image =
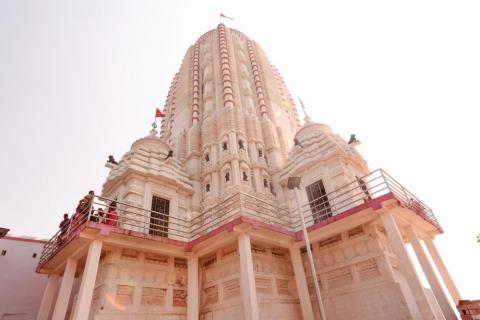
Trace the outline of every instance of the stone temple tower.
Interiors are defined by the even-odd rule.
[[[275,200],[284,205],[284,195],[279,183],[279,172],[287,160],[289,151],[293,144],[293,138],[299,127],[299,122],[293,101],[277,70],[270,63],[260,46],[240,32],[226,27],[222,24],[216,29],[206,33],[187,51],[180,70],[174,78],[165,105],[166,118],[162,121],[161,136],[174,150],[177,160],[183,164],[192,181],[194,188],[191,207],[192,213],[197,214],[209,206],[218,203],[221,199],[240,191],[255,194],[262,199]]]
[[[320,319],[322,304],[327,319],[457,319],[448,299],[458,302],[460,295],[433,242],[433,237],[443,232],[430,208],[382,169],[370,170],[356,148],[360,142],[353,137],[347,142],[326,125],[307,118],[300,124],[294,103],[278,71],[269,61],[259,45],[240,32],[222,25],[202,35],[187,51],[179,71],[174,77],[166,100],[160,133],[154,129],[146,137],[136,140],[120,160],[106,162],[109,173],[100,195],[87,195],[80,203],[68,226],[59,230],[45,246],[37,272],[49,274],[49,281],[37,319],[277,319]],[[304,215],[310,246],[305,245],[299,213]],[[291,177],[300,178],[299,190],[289,190]],[[430,288],[425,288],[419,280],[419,272],[425,273]],[[315,274],[321,291],[321,304],[315,293]],[[308,264],[308,247],[312,250],[314,269]],[[415,253],[414,257],[405,249],[411,243]],[[414,267],[413,258],[419,260],[421,270]]]

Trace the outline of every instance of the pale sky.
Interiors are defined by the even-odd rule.
[[[156,106],[162,107],[172,78],[177,71],[188,47],[205,32],[216,27],[220,11],[236,19],[227,26],[238,29],[259,43],[279,70],[294,97],[301,96],[313,120],[326,123],[346,139],[353,132],[362,143],[359,149],[372,169],[383,168],[433,209],[445,232],[437,238],[436,243],[463,297],[469,299],[480,299],[480,244],[476,244],[476,236],[480,231],[480,211],[475,201],[479,200],[480,162],[479,124],[480,92],[480,7],[479,1],[257,1],[70,1],[0,0],[0,161],[1,177],[0,226],[10,228],[12,233],[46,238],[53,235],[64,212],[72,212],[79,198],[90,189],[100,190],[107,173],[103,165],[110,153],[118,158],[129,149],[132,142],[148,133]]]

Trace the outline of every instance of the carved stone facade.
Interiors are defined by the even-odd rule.
[[[259,196],[269,199],[273,199],[270,184],[274,190],[280,187],[271,179],[286,160],[288,150],[292,146],[294,134],[300,127],[294,104],[277,70],[272,66],[259,46],[240,32],[219,25],[217,29],[207,32],[188,50],[179,72],[175,77],[165,107],[166,117],[162,125],[162,135],[171,145],[173,150],[177,150],[177,158],[185,163],[188,173],[195,179],[194,211],[205,209],[219,201],[219,197],[225,197],[238,191],[254,192]]]
[[[255,276],[255,283],[258,300],[260,319],[302,319],[293,271],[288,251],[281,248],[252,243],[253,268]],[[239,253],[236,244],[222,248],[200,260],[201,294],[201,320],[220,319],[244,319],[242,303],[240,265]]]
[[[384,232],[380,231],[381,227],[374,225],[361,225],[317,242],[312,243],[314,259],[321,285],[322,295],[327,312],[327,317],[334,319],[380,319],[385,315],[395,315],[395,319],[408,319],[411,314],[410,308],[416,308],[410,291],[403,276],[398,269],[399,264],[397,258],[390,248]],[[305,253],[302,256],[309,285],[311,298],[314,298],[313,284]],[[365,303],[364,297],[368,297],[369,303]],[[306,252],[304,247],[301,252]],[[397,301],[394,305],[391,301]]]
[[[186,259],[144,252],[132,249],[114,249],[106,251],[100,260],[92,302],[91,312],[95,319],[148,319],[149,317],[176,320],[186,319],[187,293],[187,263]]]
[[[53,248],[39,269],[50,274],[65,274],[67,293],[70,279],[81,273],[81,285],[74,302],[73,319],[133,319],[211,320],[222,319],[263,319],[282,320],[319,318],[312,276],[304,254],[305,244],[299,220],[299,211],[305,216],[326,313],[328,319],[444,319],[455,319],[454,314],[419,244],[416,252],[431,283],[434,295],[423,288],[405,246],[406,242],[417,243],[419,237],[432,247],[431,238],[442,231],[431,210],[394,180],[378,170],[371,173],[366,162],[356,149],[358,140],[346,141],[324,124],[311,121],[307,115],[301,127],[293,101],[278,71],[269,61],[260,46],[240,32],[221,25],[203,35],[187,51],[179,71],[174,77],[165,104],[160,136],[154,128],[147,137],[135,141],[119,163],[108,162],[109,174],[102,191],[88,214],[117,205],[114,224],[90,218],[66,242],[61,234],[47,244]],[[57,301],[56,311],[60,320],[69,302],[68,296]],[[288,180],[293,177],[301,178],[300,190],[290,191]],[[451,280],[447,284],[455,300],[460,297]],[[441,277],[448,280],[444,266]]]

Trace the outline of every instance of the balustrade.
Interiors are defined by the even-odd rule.
[[[296,215],[296,210],[292,213],[288,210],[279,207],[270,202],[242,192],[238,192],[212,207],[205,209],[202,214],[189,220],[175,216],[138,207],[131,204],[98,196],[94,196],[88,211],[81,214],[77,213],[72,217],[69,226],[60,230],[45,244],[39,264],[41,266],[79,234],[85,227],[110,228],[133,235],[154,239],[158,237],[176,240],[188,243],[240,217],[248,217],[271,226],[281,228],[293,232],[300,230],[300,219]],[[368,203],[388,194],[398,200],[400,204],[441,230],[432,210],[383,170],[379,169],[353,181],[310,202],[303,205],[302,209],[307,226],[327,220],[327,224],[332,222],[331,218]],[[113,201],[117,204],[116,210],[109,210]]]

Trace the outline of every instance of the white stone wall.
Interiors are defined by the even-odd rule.
[[[301,314],[292,267],[288,250],[252,243],[253,268],[255,273],[255,280],[260,317],[262,319],[276,319],[280,320],[301,319]],[[202,258],[200,264],[201,293],[200,306],[201,319],[243,319],[240,274],[240,262],[238,250],[236,245],[231,245]]]
[[[313,243],[312,248],[315,262],[321,285],[321,290],[327,318],[338,319],[409,319],[413,316],[408,306],[415,304],[408,286],[403,276],[396,265],[397,259],[385,242],[377,227],[373,225],[359,225],[359,226]],[[313,286],[310,270],[306,258],[306,254],[303,254],[303,261],[312,300],[315,304]]]
[[[42,242],[19,238],[2,238],[0,241],[0,252],[6,251],[5,255],[0,255],[0,319],[12,319],[31,320],[36,319],[37,312],[39,308],[43,293],[47,283],[47,275],[43,274],[39,274],[35,272],[42,250],[44,243]],[[36,257],[32,256],[36,253]]]
[[[293,192],[287,189],[288,177],[301,177],[301,203],[310,225],[313,221],[305,188],[322,179],[333,215],[342,213],[369,200],[356,180],[369,172],[368,166],[353,144],[349,144],[326,125],[306,119],[306,123],[300,128],[293,102],[280,75],[257,44],[238,31],[219,25],[217,29],[207,32],[187,51],[179,71],[174,77],[165,105],[166,116],[162,119],[161,138],[153,130],[150,136],[137,140],[117,165],[110,165],[112,169],[103,190],[103,194],[139,208],[151,209],[152,195],[170,200],[168,238],[188,242],[189,226],[175,225],[175,218],[190,221],[203,214],[196,226],[221,219],[226,212],[240,211],[240,201],[222,202],[227,198],[240,192],[251,194],[275,206],[289,210],[291,222],[298,220],[297,208]],[[410,319],[415,303],[409,285],[398,267],[398,262],[381,227],[372,224],[358,226],[313,243],[313,251],[329,319]],[[125,248],[109,249],[101,261],[92,306],[94,319],[185,319],[186,270],[178,258],[157,256]],[[252,243],[253,264],[260,319],[301,319],[301,313],[289,254],[278,248]],[[200,319],[243,319],[239,256],[236,244],[213,251],[200,258]],[[127,213],[120,205],[120,228],[148,234],[149,218],[141,209],[129,208]],[[313,287],[309,268],[305,268],[313,302]],[[144,214],[143,220],[131,221],[136,214]],[[260,210],[258,206],[249,207],[243,203],[246,210]],[[353,181],[348,190],[338,190]],[[204,232],[213,230],[213,226],[206,226]],[[173,157],[166,159],[169,151],[173,151]],[[292,146],[295,138],[298,145]]]
[[[109,319],[147,319],[151,317],[157,319],[181,320],[186,319],[187,269],[186,259],[143,252],[131,249],[115,249],[107,252],[101,260],[97,277],[92,301],[91,314],[92,319],[104,320]]]

